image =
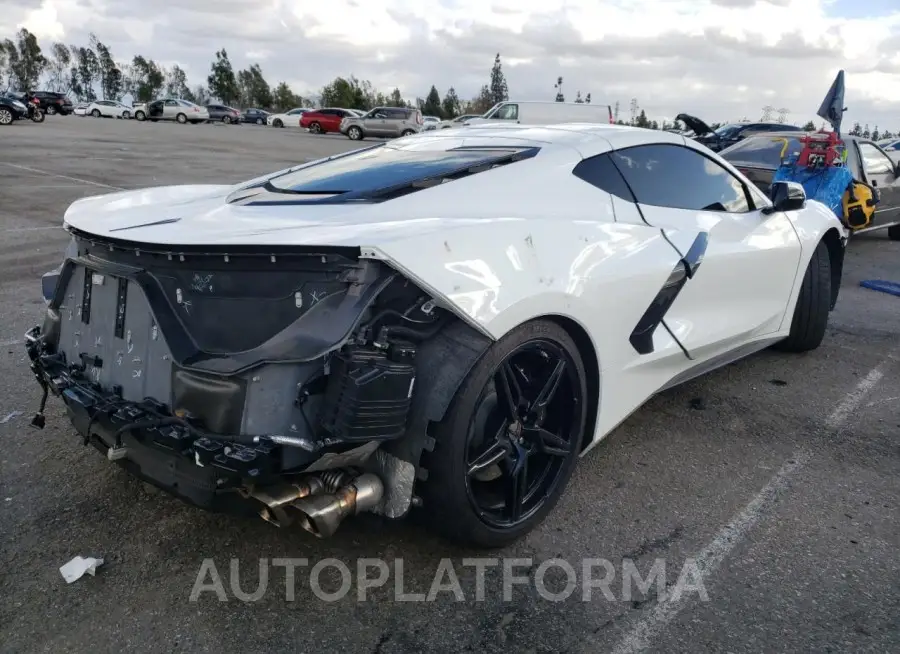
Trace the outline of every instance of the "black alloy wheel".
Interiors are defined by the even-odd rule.
[[[456,395],[444,421],[435,429],[436,448],[423,459],[429,478],[423,490],[424,512],[436,518],[435,527],[454,540],[489,547],[506,545],[533,529],[553,508],[565,488],[581,450],[586,418],[586,375],[576,346],[566,331],[551,321],[538,320],[521,326],[495,344],[476,365]]]

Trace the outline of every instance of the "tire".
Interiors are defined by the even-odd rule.
[[[323,132],[321,125],[317,122],[312,122],[309,127],[309,131],[314,134],[322,134]]]
[[[139,110],[135,112],[135,119],[139,121],[142,121],[146,120],[146,115],[144,111]]]
[[[405,129],[401,134],[402,138],[403,137],[409,136],[415,134],[415,131],[410,129]]]
[[[91,115],[95,118],[99,118],[101,117],[101,113],[98,109],[94,109],[93,111],[92,109]]]
[[[131,115],[129,111],[123,111],[122,115],[122,119],[127,120],[131,119]]]
[[[893,241],[897,241],[900,240],[900,225],[893,225],[888,228],[888,238]]]
[[[818,348],[825,336],[831,304],[832,287],[831,263],[827,246],[824,242],[820,242],[813,254],[803,278],[800,291],[794,311],[789,336],[775,345],[776,349],[788,352],[802,353]]]
[[[185,114],[181,113],[178,113],[176,117],[176,121],[180,124],[186,124],[187,122],[187,118]]]
[[[0,125],[10,125],[15,121],[12,111],[6,108],[0,107]]]
[[[536,320],[521,325],[494,343],[475,365],[458,390],[443,419],[432,432],[435,442],[433,451],[423,453],[423,463],[428,477],[419,490],[423,500],[421,517],[446,538],[461,544],[492,548],[507,545],[534,529],[554,507],[565,489],[580,454],[587,413],[587,387],[585,371],[575,342],[563,328],[550,320]],[[538,399],[540,387],[548,387],[554,370],[559,372],[545,416],[551,418],[547,425],[560,425],[560,435],[538,438],[538,432],[527,426],[543,424],[543,417],[536,423],[521,410],[513,422],[495,380],[503,369],[515,376],[530,406]],[[497,506],[489,507],[482,501],[496,500],[512,490],[515,471],[523,460],[528,462],[525,471],[526,487],[518,514],[511,510],[513,496],[501,501],[503,508],[496,514]],[[541,381],[528,384],[519,370],[527,369],[529,379]],[[535,488],[528,487],[529,473],[534,475]],[[544,359],[542,352],[551,353]]]
[[[363,140],[364,136],[362,130],[357,126],[351,126],[348,130],[347,135],[350,140]]]
[[[272,126],[278,128],[282,128],[284,127],[283,122],[279,119],[275,119],[272,124],[274,125]]]
[[[264,123],[263,119],[259,118],[256,119],[256,124],[259,125],[263,125]]]
[[[222,117],[221,122],[226,125],[231,123],[232,121],[231,117],[230,117],[226,115]]]
[[[58,113],[56,107],[53,105],[49,105],[46,113],[50,115],[55,115]]]
[[[45,114],[39,110],[31,115],[31,120],[36,123],[40,123],[44,122],[45,118]]]

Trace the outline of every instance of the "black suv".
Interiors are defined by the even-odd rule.
[[[39,91],[32,94],[32,97],[38,100],[40,104],[40,109],[45,113],[51,115],[59,114],[64,115],[68,115],[72,113],[74,109],[73,103],[65,94],[46,91]]]

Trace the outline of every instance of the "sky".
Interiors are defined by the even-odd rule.
[[[900,2],[896,0],[556,0],[242,0],[0,0],[0,38],[11,36],[23,25],[36,34],[46,50],[53,41],[85,45],[92,30],[122,62],[139,53],[168,65],[177,63],[187,71],[190,85],[204,83],[216,50],[225,47],[236,69],[258,62],[271,85],[285,80],[298,94],[311,95],[338,75],[367,79],[385,93],[398,86],[405,98],[424,97],[434,84],[442,95],[452,85],[462,99],[472,98],[487,81],[495,53],[500,53],[512,100],[553,100],[555,79],[561,75],[567,101],[590,91],[594,103],[620,104],[620,118],[629,119],[632,97],[651,119],[671,118],[683,111],[713,122],[761,118],[764,106],[789,109],[788,121],[802,124],[813,117],[838,70],[846,70],[846,123],[858,122],[900,131]]]

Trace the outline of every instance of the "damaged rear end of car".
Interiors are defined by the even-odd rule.
[[[344,517],[369,510],[397,517],[408,511],[415,467],[379,447],[406,434],[417,377],[417,349],[447,323],[450,314],[436,307],[433,299],[381,262],[362,258],[356,248],[231,248],[224,250],[181,248],[176,252],[72,231],[75,245],[59,271],[44,280],[50,294],[45,321],[26,335],[32,369],[45,394],[35,425],[43,427],[43,409],[48,393],[63,398],[69,418],[83,440],[137,476],[197,506],[216,511],[258,515],[278,525],[296,522],[319,537],[331,535]]]
[[[201,509],[260,517],[278,526],[296,523],[320,538],[332,535],[344,518],[366,511],[400,519],[417,503],[413,486],[427,474],[418,464],[420,455],[431,446],[427,425],[442,418],[463,378],[492,340],[440,297],[429,293],[363,246],[291,244],[168,244],[181,218],[146,221],[146,197],[126,221],[142,224],[113,228],[116,209],[130,202],[119,193],[108,203],[84,201],[65,221],[73,238],[60,269],[43,277],[46,317],[25,336],[31,368],[44,394],[33,425],[42,428],[48,396],[60,397],[81,440],[140,478]],[[298,168],[237,190],[215,188],[179,191],[177,209],[198,212],[220,196],[216,211],[257,212],[262,220],[287,207],[295,214],[375,205],[534,156],[536,149],[463,149],[436,157],[434,166],[405,167],[369,186],[359,181],[367,162],[355,170],[354,191],[334,192],[315,170],[304,182]],[[153,242],[121,239],[118,231],[156,229]],[[348,163],[340,163],[339,173],[346,176]],[[165,202],[153,207],[165,214]]]

